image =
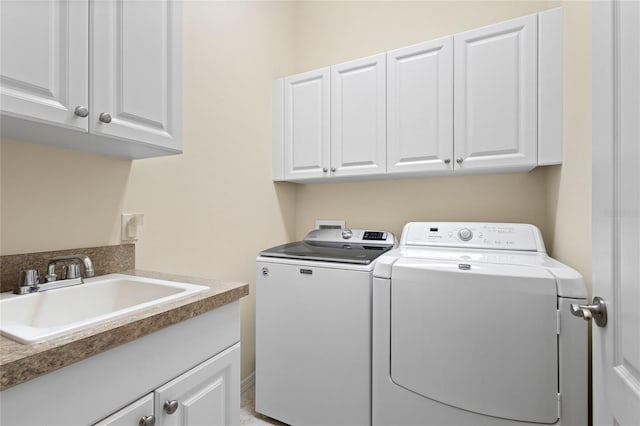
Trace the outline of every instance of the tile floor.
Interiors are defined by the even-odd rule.
[[[240,424],[242,426],[271,425],[279,425],[286,426],[285,424],[273,419],[267,417],[255,412],[255,387],[253,382],[251,386],[247,386],[244,390],[241,395]]]

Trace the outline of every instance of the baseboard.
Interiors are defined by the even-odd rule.
[[[255,385],[255,371],[254,371],[241,381],[241,393],[243,393],[248,389],[249,389]]]

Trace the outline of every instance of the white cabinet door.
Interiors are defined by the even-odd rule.
[[[388,52],[387,107],[387,173],[393,173],[432,172],[441,174],[453,170],[452,158],[453,154],[453,37],[448,37]]]
[[[386,54],[377,55],[337,65],[331,67],[331,174],[338,177],[346,176],[376,174],[384,174],[386,170]]]
[[[93,425],[96,426],[134,426],[145,425],[144,420],[148,420],[146,424],[152,424],[150,417],[153,417],[154,413],[154,407],[153,394],[150,394],[125,407],[101,421]]]
[[[454,36],[454,78],[455,92],[454,97],[455,167],[457,171],[502,171],[529,170],[537,164],[537,15],[532,15],[470,31]]]
[[[88,119],[74,114],[76,107],[88,108],[88,1],[37,1],[3,0],[0,6],[0,106],[2,114],[87,131]]]
[[[330,74],[329,67],[288,77],[284,81],[284,154],[285,180],[291,180],[329,176],[330,155]]]
[[[113,0],[92,2],[92,49],[90,85],[91,89],[90,129],[92,133],[138,141],[169,148],[180,149],[182,128],[181,15],[180,3],[174,0],[144,1]],[[104,114],[109,114],[111,121],[107,124],[108,118]]]
[[[240,390],[240,342],[236,344],[156,390],[155,397],[156,417],[158,421],[157,426],[230,426],[239,424]],[[169,403],[174,401],[178,404],[175,411],[168,409]]]

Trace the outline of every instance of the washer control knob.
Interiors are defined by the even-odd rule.
[[[342,238],[345,239],[349,239],[353,236],[353,232],[349,229],[344,229],[342,232]]]
[[[472,231],[468,228],[463,228],[458,231],[458,237],[463,241],[470,241],[473,236],[473,235]]]

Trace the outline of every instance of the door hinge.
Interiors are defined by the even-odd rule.
[[[561,311],[559,310],[556,311],[557,326],[556,331],[557,335],[560,335],[561,329]]]
[[[562,418],[561,417],[561,394],[559,393],[557,394],[558,406],[558,419]]]

